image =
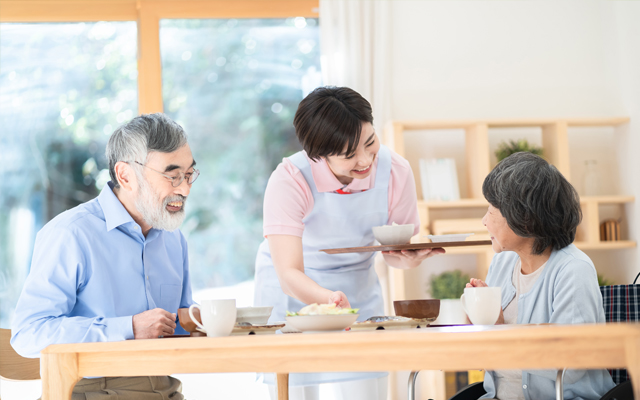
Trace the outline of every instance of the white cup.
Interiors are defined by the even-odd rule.
[[[500,287],[474,287],[472,288],[465,288],[463,294],[460,299],[465,312],[474,325],[493,325],[496,323],[501,311],[501,291]]]
[[[189,315],[196,325],[205,331],[208,337],[216,337],[229,336],[234,328],[236,319],[236,303],[235,299],[225,299],[221,300],[211,299],[201,300],[201,305],[194,304],[189,307]],[[202,324],[197,321],[193,314],[193,308],[199,308],[202,321]]]
[[[440,307],[439,314],[436,320],[430,324],[434,325],[465,325],[470,323],[467,320],[467,316],[464,310],[460,299],[442,299],[440,302]]]

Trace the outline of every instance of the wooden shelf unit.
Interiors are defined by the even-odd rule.
[[[426,201],[421,198],[422,194],[418,192],[418,207],[421,223],[420,236],[429,234],[431,222],[430,214],[432,210],[484,208],[489,205],[482,195],[482,184],[491,169],[490,161],[489,128],[540,128],[542,132],[542,146],[547,160],[552,164],[571,182],[568,129],[572,127],[616,127],[629,123],[629,117],[607,118],[543,119],[468,120],[390,121],[385,128],[384,143],[405,158],[404,131],[427,130],[460,129],[465,131],[465,151],[468,198],[457,201]],[[609,196],[582,196],[580,200],[583,213],[583,220],[579,228],[583,237],[574,244],[579,248],[585,250],[614,250],[636,247],[636,242],[628,240],[610,242],[600,241],[599,230],[599,206],[605,204],[622,204],[634,202],[634,196],[613,195]],[[477,258],[478,277],[485,278],[493,253],[490,245],[463,249],[448,249],[447,254],[475,254]],[[393,269],[391,276],[391,299],[398,300],[405,298],[406,284],[403,270]],[[420,178],[418,170],[414,175],[417,182]]]

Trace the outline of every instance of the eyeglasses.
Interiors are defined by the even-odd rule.
[[[173,187],[177,187],[181,185],[181,184],[186,178],[189,185],[194,183],[200,174],[200,172],[198,169],[194,169],[193,172],[185,174],[184,172],[178,171],[178,176],[170,176],[163,173],[145,165],[137,161],[134,162],[139,165],[147,168],[165,177],[171,181]]]

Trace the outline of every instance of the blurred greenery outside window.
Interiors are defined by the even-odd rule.
[[[231,285],[252,278],[256,251],[262,237],[262,199],[268,177],[281,159],[299,149],[292,125],[293,114],[304,95],[320,84],[320,70],[317,19],[291,18],[287,19],[162,20],[160,33],[163,74],[164,111],[182,125],[187,132],[192,150],[202,175],[194,185],[187,204],[187,216],[182,229],[189,239],[192,284],[194,289]],[[107,140],[115,128],[137,115],[136,22],[98,22],[94,23],[0,23],[0,183],[0,201],[4,211],[0,215],[0,327],[9,327],[15,305],[29,270],[36,233],[57,214],[96,197],[109,178],[104,151]]]
[[[181,229],[188,239],[192,285],[194,290],[231,285],[253,278],[255,258],[262,237],[263,198],[268,178],[281,160],[301,149],[293,128],[293,116],[302,97],[321,84],[318,20],[299,17],[284,19],[244,19],[160,20],[160,45],[162,61],[164,111],[186,129],[193,154],[201,173],[186,203],[187,216]]]
[[[0,214],[0,327],[8,328],[19,295],[29,270],[36,234],[47,222],[60,213],[97,196],[109,178],[104,151],[107,140],[117,126],[137,115],[137,71],[136,48],[137,28],[135,22],[99,22],[91,23],[0,23],[0,177],[0,204],[3,210]]]

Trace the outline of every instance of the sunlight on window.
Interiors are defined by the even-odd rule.
[[[191,191],[187,217],[182,229],[189,241],[190,265],[194,290],[235,284],[252,278],[257,247],[262,240],[262,202],[267,179],[280,161],[300,149],[293,128],[293,118],[299,102],[312,89],[320,85],[319,31],[316,19],[291,18],[287,19],[254,19],[162,20],[160,35],[163,72],[163,98],[166,113],[182,124],[188,134],[192,150],[202,175]]]
[[[35,235],[41,227],[58,214],[96,196],[105,183],[104,175],[107,165],[104,155],[106,142],[114,127],[137,114],[136,22],[99,22],[95,23],[76,23],[0,24],[0,177],[0,205],[3,210],[0,217],[0,327],[7,328],[30,265]]]

